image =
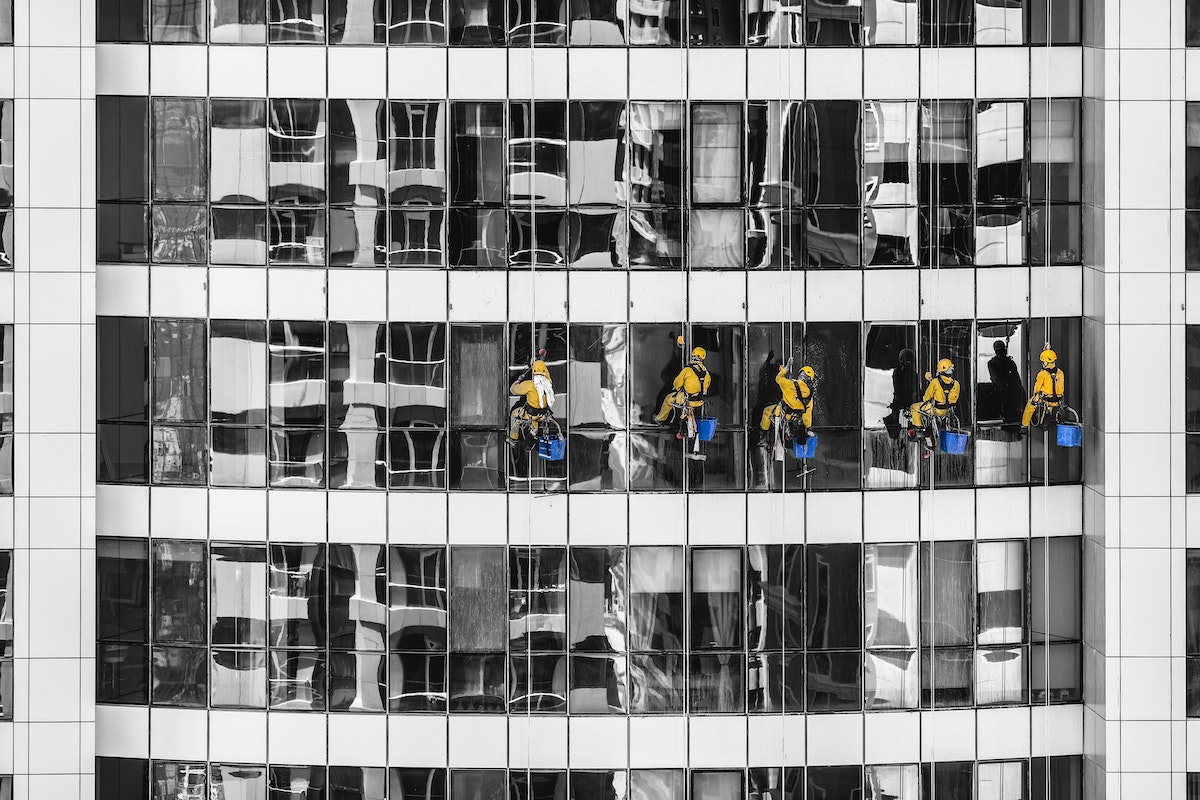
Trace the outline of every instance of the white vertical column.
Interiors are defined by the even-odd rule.
[[[16,220],[13,303],[16,328],[15,583],[15,707],[13,765],[15,800],[92,798],[94,779],[94,296],[94,146],[94,3],[90,0],[15,0],[14,92],[16,111]]]

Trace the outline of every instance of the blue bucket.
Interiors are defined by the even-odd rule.
[[[698,420],[697,425],[697,438],[701,441],[709,441],[713,439],[716,431],[717,422],[716,418],[710,418],[706,417]]]
[[[818,441],[818,436],[810,433],[807,438],[806,442],[802,444],[793,440],[793,453],[796,459],[806,459],[814,457]]]
[[[939,449],[947,454],[960,455],[965,453],[968,437],[969,434],[946,430],[941,430],[939,437]]]
[[[1082,426],[1074,423],[1061,423],[1057,425],[1057,444],[1062,447],[1081,447],[1082,443]]]
[[[541,436],[538,440],[538,455],[541,459],[549,461],[562,461],[565,456],[566,440],[561,436]]]

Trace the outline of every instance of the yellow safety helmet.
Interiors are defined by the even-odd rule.
[[[810,365],[805,365],[800,369],[800,373],[807,384],[815,380],[815,371]]]
[[[937,373],[940,375],[953,375],[954,366],[953,362],[947,358],[942,358],[937,364]]]
[[[1053,350],[1046,348],[1041,354],[1040,359],[1044,367],[1053,367],[1055,364],[1057,359],[1056,354]]]
[[[532,373],[536,375],[542,375],[550,378],[550,373],[548,368],[544,361],[540,360],[535,360],[532,365]]]
[[[705,349],[701,347],[695,347],[692,351],[691,356],[693,361],[699,360],[703,360],[707,354]]]

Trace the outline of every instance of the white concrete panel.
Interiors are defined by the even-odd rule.
[[[1170,436],[1166,434],[1126,434],[1121,437],[1121,454],[1123,467],[1119,473],[1120,489],[1124,495],[1161,496],[1169,494],[1171,477]]]
[[[976,290],[975,308],[979,319],[998,319],[1025,318],[1029,316],[1030,298],[1030,269],[1023,267],[990,267],[976,270],[975,286]]]
[[[139,44],[98,44],[95,49],[96,92],[100,95],[149,95],[150,59],[148,46]]]
[[[127,486],[101,485],[96,488],[97,530],[98,535],[143,537],[149,535],[149,487],[141,486]]]
[[[387,320],[392,321],[410,321],[417,322],[439,321],[447,319],[447,295],[448,273],[440,270],[403,270],[388,272],[388,309]]]
[[[921,716],[919,712],[897,712],[884,714],[880,713],[869,713],[865,715],[864,726],[864,756],[867,764],[910,763],[920,761],[919,749]]]
[[[1120,725],[1121,733],[1121,767],[1125,777],[1130,772],[1161,772],[1170,770],[1172,747],[1170,722],[1121,721]]]
[[[863,50],[859,48],[813,48],[808,50],[806,58],[806,70],[807,76],[806,95],[807,99],[857,99],[863,97]]]
[[[570,48],[567,53],[571,97],[604,100],[614,99],[621,100],[627,98],[628,78],[628,51],[620,48]]]
[[[326,61],[326,48],[297,45],[271,45],[268,49],[268,96],[272,98],[293,98],[322,97],[326,95],[327,66]]]
[[[510,543],[514,545],[566,545],[568,536],[568,499],[565,494],[547,495],[512,493],[508,499],[508,532]]]
[[[203,45],[191,45],[172,44],[168,45],[150,45],[150,93],[157,97],[202,97],[208,94],[208,49]]]
[[[213,45],[208,48],[209,53],[208,60],[209,84],[212,96],[219,98],[259,98],[267,96],[267,48],[252,46],[229,46]]]
[[[577,494],[569,497],[569,532],[571,544],[579,545],[625,545],[628,540],[628,494]]]
[[[269,536],[272,541],[312,542],[326,540],[326,517],[327,513],[326,496],[325,492],[282,491],[276,490],[267,492],[268,502],[268,524]]]
[[[1164,209],[1170,207],[1170,153],[1168,134],[1171,122],[1170,103],[1157,101],[1123,101],[1119,104],[1120,126],[1120,170],[1116,172],[1119,183],[1119,203],[1122,208]]]
[[[267,490],[243,489],[215,489],[209,489],[209,517],[210,537],[215,540],[265,541],[267,529]]]
[[[567,50],[559,48],[543,48],[515,47],[508,49],[508,96],[515,100],[526,98],[546,99],[567,97]]]
[[[388,762],[390,766],[427,767],[443,767],[447,765],[448,747],[448,718],[444,716],[428,715],[407,715],[389,714],[388,719]]]
[[[1124,547],[1119,554],[1120,569],[1119,586],[1108,585],[1107,613],[1120,621],[1120,641],[1106,641],[1108,655],[1137,656],[1169,656],[1171,652],[1170,632],[1171,582],[1165,579],[1170,573],[1170,551]],[[1119,609],[1119,616],[1113,615],[1114,605]]]
[[[967,709],[960,710],[941,710],[929,712],[921,712],[922,718],[921,761],[937,761],[974,760],[976,756],[976,711]]]
[[[897,320],[916,320],[919,315],[919,291],[920,283],[919,270],[895,270],[865,271],[863,275],[863,318],[872,321]]]
[[[506,273],[502,271],[488,272],[451,272],[449,282],[449,316],[451,320],[483,322],[505,320],[507,313]]]
[[[569,718],[569,765],[571,769],[626,769],[629,763],[628,720],[624,718],[574,716]]]
[[[974,538],[975,522],[975,491],[968,489],[937,489],[920,491],[922,539],[937,540],[957,540]]]
[[[647,545],[686,544],[687,496],[681,493],[670,494],[629,494],[629,544]]]
[[[861,542],[863,537],[863,492],[830,492],[828,493],[815,493],[808,496],[806,504],[807,532],[807,542],[814,543]]]
[[[836,765],[862,763],[864,750],[864,722],[862,714],[847,713],[807,715],[807,750],[808,764],[813,766]]]
[[[279,268],[268,269],[268,314],[271,319],[284,320],[322,320],[326,318],[326,272],[322,270]]]
[[[1127,324],[1158,324],[1160,335],[1166,336],[1166,328],[1161,325],[1170,319],[1172,300],[1170,275],[1166,273],[1153,273],[1151,274],[1122,274],[1119,278],[1120,287],[1119,294],[1120,319],[1123,334],[1128,332]]]
[[[384,492],[352,491],[330,491],[328,495],[328,533],[330,542],[383,544],[388,540],[388,497]]]
[[[18,667],[27,671],[27,682],[21,693],[27,697],[17,699],[18,704],[27,706],[25,715],[14,714],[15,717],[51,722],[67,722],[79,720],[81,712],[81,661],[74,659],[30,659],[21,661]]]
[[[969,319],[975,317],[974,296],[974,275],[971,270],[952,269],[922,270],[920,287],[921,297],[921,316],[925,319]]]
[[[150,718],[150,755],[151,759],[172,760],[205,760],[208,755],[207,729],[208,725],[207,711],[203,709],[165,708],[152,708]]]
[[[1171,100],[1171,52],[1167,50],[1146,50],[1124,49],[1118,53],[1108,55],[1119,59],[1118,77],[1121,101],[1132,100]]]
[[[172,267],[150,267],[150,308],[152,316],[168,318],[205,318],[208,312],[207,279],[207,269],[203,267],[192,267],[172,266]]]
[[[79,380],[81,376],[81,365],[84,360],[94,362],[94,346],[83,350],[79,328],[66,325],[30,325],[28,329],[28,350],[20,355],[29,358],[28,398],[29,406],[25,411],[28,430],[32,432],[52,432],[63,429],[64,421],[81,419],[81,393],[66,390],[65,379]],[[15,410],[22,411],[19,403]]]
[[[80,252],[82,241],[82,215],[77,209],[40,209],[34,208],[27,211],[29,231],[28,263],[36,265],[37,271],[77,271],[80,267],[73,255]],[[136,272],[138,268],[131,265],[124,265],[116,269],[130,269]],[[93,241],[88,241],[88,249],[94,250]]]
[[[676,322],[683,319],[686,300],[686,290],[683,273],[664,273],[634,272],[629,275],[630,296],[629,309],[629,320],[635,322]]]
[[[330,764],[365,767],[387,764],[388,734],[388,721],[385,716],[377,714],[329,714],[328,719],[328,756]]]
[[[807,292],[806,315],[809,321],[862,321],[863,272],[854,270],[811,272],[807,274]]]
[[[752,272],[747,275],[747,303],[748,319],[756,321],[791,321],[803,319],[805,314],[805,271],[783,271]]]
[[[149,707],[100,705],[96,707],[96,755],[102,757],[149,758],[150,738]]]
[[[1052,706],[1036,706],[1031,709],[1032,756],[1077,754],[1083,751],[1084,724],[1083,719],[1083,707],[1079,705],[1056,705]]]
[[[1037,97],[1078,97],[1083,95],[1084,79],[1083,57],[1084,49],[1079,47],[1053,46],[1055,47],[1030,47],[1030,79],[1031,93]]]
[[[360,47],[329,47],[327,51],[328,87],[329,96],[337,98],[372,99],[387,97],[388,70],[387,65],[388,50],[384,48]]]
[[[921,96],[928,98],[941,99],[968,98],[975,96],[975,56],[976,48],[939,48],[921,48]]]
[[[1029,757],[1031,744],[1030,733],[1030,708],[986,708],[978,710],[977,729],[977,757],[981,760],[1009,760]]]
[[[453,768],[505,768],[508,761],[508,722],[506,716],[492,717],[458,715],[449,718],[449,766]]]
[[[505,494],[482,493],[454,493],[449,498],[448,518],[449,522],[448,536],[450,544],[505,544],[507,540],[507,528],[496,521],[507,519],[507,498]]]
[[[548,322],[565,322],[567,318],[567,289],[568,277],[566,271],[534,272],[508,272],[508,319],[513,320]]]
[[[803,543],[806,537],[805,493],[787,493],[751,494],[747,495],[747,535],[749,544],[766,544]]]
[[[628,291],[628,277],[626,273],[613,271],[577,272],[569,274],[569,314],[571,322],[623,322],[628,319],[629,308]]]
[[[509,717],[509,749],[508,760],[510,765],[527,765],[531,769],[563,769],[567,768],[568,720],[564,717],[552,717],[514,714]]]
[[[444,544],[447,540],[447,493],[389,493],[387,497],[388,503],[388,538],[391,543]]]
[[[888,492],[868,491],[863,494],[863,533],[865,542],[896,542],[915,541],[918,537],[919,511],[919,498],[917,492]]]
[[[693,272],[689,274],[688,309],[688,319],[693,322],[739,322],[746,319],[746,285],[745,274],[740,272]]]
[[[747,718],[737,716],[696,716],[689,718],[689,751],[690,765],[693,769],[704,768],[738,768],[747,766]]]
[[[423,47],[387,47],[388,71],[388,95],[393,98],[440,99],[447,97],[448,85],[448,55],[451,51],[445,48]]]
[[[209,711],[209,757],[213,762],[262,763],[267,762],[267,713],[261,711],[213,710]],[[273,715],[280,725],[284,725],[291,714]]]
[[[875,100],[907,99],[919,97],[919,51],[914,48],[863,48],[863,98]]]
[[[274,764],[317,764],[326,763],[327,755],[327,716],[322,714],[290,714],[272,713],[268,715],[268,761]]]
[[[1030,288],[1031,306],[1030,312],[1033,317],[1049,316],[1080,316],[1082,312],[1082,288],[1083,268],[1076,266],[1057,266],[1048,270],[1040,268],[1031,272]]]
[[[747,49],[715,48],[707,49],[697,48],[688,51],[688,96],[693,100],[729,100],[746,98],[747,89]]]
[[[1030,491],[1024,487],[995,487],[976,490],[976,535],[979,539],[992,538],[1027,538],[1030,534]],[[1070,509],[1064,510],[1064,516],[1078,520],[1083,510],[1077,505]],[[1043,512],[1039,506],[1039,516]]]
[[[508,90],[506,50],[501,48],[453,48],[448,51],[448,91],[450,99],[468,99],[481,100],[505,98]]]
[[[381,321],[387,318],[388,292],[388,274],[382,270],[361,270],[331,269],[328,273],[328,315],[331,320],[344,321]]]
[[[629,50],[629,96],[633,101],[678,100],[687,96],[686,73],[686,51],[678,48],[641,48]]]
[[[202,487],[176,487],[154,486],[150,491],[151,530],[160,536],[165,535],[175,538],[203,540],[208,538],[208,490]]]
[[[264,319],[267,314],[267,273],[265,269],[225,268],[214,267],[209,270],[209,278],[210,314],[213,319]]]
[[[19,658],[25,655],[31,658],[79,658],[81,621],[80,612],[83,593],[79,583],[62,580],[67,569],[74,572],[89,562],[83,551],[77,555],[71,551],[27,550],[28,585],[32,587],[54,587],[54,591],[38,591],[32,594],[27,617],[27,649],[22,653],[21,637],[17,635],[15,655]],[[19,549],[15,561],[18,575],[22,566]]]
[[[1114,661],[1119,663],[1119,680],[1117,684],[1120,720],[1125,721],[1170,721],[1172,712],[1172,660],[1167,657],[1125,657],[1110,660],[1110,672]]]
[[[688,764],[688,717],[631,716],[629,720],[629,759],[631,768],[685,768]]]
[[[61,774],[69,775],[74,779],[76,773],[81,772],[81,747],[63,747],[64,742],[76,743],[81,741],[83,726],[76,722],[31,722],[26,725],[28,753],[28,769],[30,773],[46,775]],[[30,795],[34,797],[58,797],[62,795]]]
[[[745,544],[747,535],[746,518],[746,495],[736,494],[689,494],[687,499],[688,515],[688,544],[693,545],[720,544]]]
[[[804,100],[806,83],[805,78],[806,55],[809,51],[802,47],[769,47],[750,49],[747,55],[747,73],[754,78],[748,81],[748,97],[752,99],[768,99],[791,98],[795,100]]]
[[[1029,48],[1021,47],[981,47],[976,49],[976,96],[980,98],[1022,98],[1030,96],[1030,55]]]

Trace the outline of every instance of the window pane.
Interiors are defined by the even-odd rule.
[[[632,769],[629,774],[629,800],[684,800],[687,795],[687,785],[684,770],[658,769]]]
[[[1025,581],[1026,571],[1024,542],[1023,541],[980,542],[977,547],[977,586],[979,610],[978,643],[982,645],[1020,643],[1025,641],[1025,624],[1026,614]]]
[[[266,0],[213,0],[210,36],[210,42],[214,44],[231,43],[264,43],[266,38]]]
[[[329,0],[329,44],[363,44],[384,43],[387,31],[387,0]]]
[[[269,640],[272,647],[325,648],[326,616],[325,545],[272,544],[270,548],[269,599],[270,623]]]
[[[269,4],[269,42],[274,43],[324,43],[326,27],[325,16],[325,0],[307,0],[303,2],[283,2],[272,0]]]
[[[225,800],[263,800],[266,794],[267,784],[267,771],[265,767],[222,764],[213,763],[211,769],[212,792],[216,794],[219,790],[223,792]]]
[[[856,800],[861,794],[862,768],[857,766],[829,766],[825,767],[811,767],[806,770],[808,790],[808,797],[813,798],[820,797],[826,800]]]
[[[627,566],[625,547],[572,547],[570,551],[568,637],[572,652],[626,652],[626,609],[627,595],[626,582]]]
[[[387,578],[384,546],[377,545],[330,544],[327,549],[329,576],[329,643],[331,648],[348,650],[381,652],[386,649],[387,623]]]
[[[862,553],[860,545],[810,545],[807,549],[807,575],[805,583],[807,618],[807,642],[811,649],[831,649],[860,647],[862,639],[861,581]]]
[[[198,320],[156,320],[153,324],[153,361],[154,383],[153,389],[154,419],[160,421],[203,423],[207,421],[207,338],[206,323]]]
[[[884,647],[912,648],[917,645],[919,591],[918,587],[916,547],[910,544],[865,545],[864,559],[865,643],[867,648]]]
[[[1077,537],[1053,537],[1048,540],[1034,537],[1030,541],[1030,570],[1032,633],[1034,641],[1079,640],[1081,635],[1081,539]],[[1190,571],[1188,585],[1200,589],[1200,574],[1193,581]],[[1196,636],[1197,647],[1195,651],[1200,653],[1200,630]]]
[[[290,204],[324,203],[326,197],[325,184],[326,134],[325,103],[321,100],[295,99],[275,99],[270,101],[268,135],[270,146],[269,176],[270,180],[270,198],[273,203]]]
[[[207,102],[202,99],[174,98],[157,98],[152,102],[153,122],[153,163],[154,199],[172,201],[202,201],[207,195],[203,165],[207,160]]]
[[[156,646],[152,648],[151,669],[151,703],[158,705],[185,706],[203,706],[207,701],[207,651],[202,647],[166,647]]]
[[[630,551],[629,628],[630,648],[637,651],[656,650],[683,651],[683,639],[684,613],[683,603],[684,585],[684,555],[682,547],[632,547]]]
[[[694,548],[691,552],[691,592],[690,596],[691,614],[691,650],[718,649],[742,649],[742,550],[738,548]]]
[[[453,327],[452,346],[452,423],[457,426],[500,428],[507,413],[503,366],[505,362],[504,325],[457,325]]]
[[[451,567],[451,649],[457,652],[503,651],[507,638],[507,593],[508,575],[504,547],[458,547],[453,552]]]
[[[207,796],[207,765],[203,763],[183,763],[154,761],[152,771],[152,799],[157,800],[182,800],[182,798],[203,797]]]
[[[210,200],[217,202],[250,204],[267,202],[267,151],[266,102],[262,100],[227,100],[213,99],[211,103],[212,125],[210,180]]]
[[[207,26],[205,16],[207,0],[150,0],[151,41],[169,43],[204,42]]]
[[[210,678],[211,682],[210,703],[213,707],[265,708],[267,704],[267,691],[268,679],[266,650],[234,650],[213,648],[210,652]]]
[[[97,539],[97,639],[105,641],[147,642],[149,577],[147,544],[145,540],[127,539]]]
[[[102,421],[138,422],[148,420],[148,319],[121,317],[98,317],[97,325],[97,418]]]
[[[211,644],[244,647],[266,647],[267,583],[266,546],[234,544],[213,544],[211,548],[211,563],[210,568],[212,600]]]
[[[270,420],[273,425],[324,427],[326,409],[325,340],[325,327],[323,322],[297,322],[271,321],[270,326]]]
[[[565,548],[549,547],[531,548],[509,547],[509,649],[513,652],[566,650],[566,619],[567,569]]]
[[[148,199],[147,173],[148,157],[148,99],[139,97],[100,96],[97,100],[97,201],[144,201]]]
[[[921,582],[923,645],[972,645],[975,636],[974,615],[975,600],[973,550],[973,542],[967,541],[921,543]]]
[[[390,571],[389,586],[390,647],[394,650],[444,651],[447,643],[447,618],[446,547],[405,547],[391,546],[389,550]]]
[[[213,422],[259,425],[266,424],[267,379],[267,331],[265,322],[232,320],[212,320],[211,325],[211,410]]]
[[[98,0],[96,7],[97,27],[96,38],[97,42],[145,42],[147,37],[147,25],[145,0]],[[10,17],[9,37],[6,41],[11,43],[11,19]]]
[[[153,542],[153,636],[155,642],[182,642],[202,645],[207,642],[207,559],[205,542],[157,540]]]
[[[452,105],[452,127],[450,147],[452,163],[452,179],[451,198],[453,202],[467,204],[476,203],[499,204],[504,201],[504,167],[506,163],[504,135],[504,105],[500,102],[457,102]]]

